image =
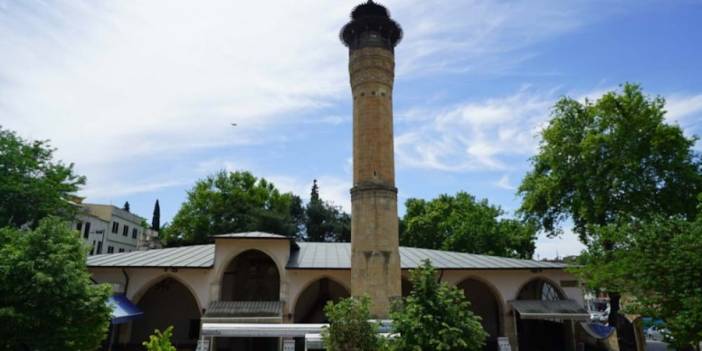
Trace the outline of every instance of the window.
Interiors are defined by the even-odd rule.
[[[80,221],[79,220],[76,224],[76,229],[80,232],[82,232],[82,222]]]
[[[124,248],[119,248],[119,253],[123,253],[125,251]]]
[[[90,255],[93,255],[94,254],[94,250],[96,242],[97,241],[93,241],[91,248]]]
[[[102,242],[98,242],[97,245],[97,254],[101,254],[102,252]]]
[[[132,238],[135,239],[137,238],[138,231],[137,228],[133,228],[132,231]]]
[[[90,222],[86,222],[85,225],[84,229],[84,233],[83,237],[87,239],[89,235],[91,224]]]
[[[108,254],[114,253],[114,247],[112,246],[108,246],[107,251]]]
[[[128,236],[129,230],[129,226],[125,225],[124,225],[122,233],[123,236]]]
[[[118,233],[119,229],[119,223],[115,222],[113,222],[112,225],[112,233]]]

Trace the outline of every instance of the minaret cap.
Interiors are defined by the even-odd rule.
[[[351,21],[342,28],[340,35],[342,41],[350,50],[359,49],[365,47],[383,47],[392,51],[402,38],[402,30],[399,24],[390,18],[389,11],[383,6],[369,0],[368,2],[361,4],[354,8],[351,14]]]

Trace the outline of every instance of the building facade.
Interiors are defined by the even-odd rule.
[[[82,203],[78,205],[79,211],[72,226],[81,233],[81,236],[91,248],[90,255],[129,252],[137,250],[140,239],[143,240],[145,230],[142,224],[145,223],[145,219],[139,216],[119,208],[112,205]]]
[[[88,267],[96,282],[112,284],[115,292],[123,294],[144,312],[143,318],[116,327],[114,338],[115,349],[137,349],[154,329],[175,325],[174,341],[180,350],[194,350],[202,325],[231,324],[308,324],[325,323],[323,307],[327,302],[350,296],[352,289],[351,245],[347,243],[299,243],[279,235],[264,233],[240,233],[216,236],[213,244],[133,252],[116,255],[97,255],[89,258]],[[428,259],[438,269],[442,280],[463,290],[472,304],[473,311],[482,317],[484,329],[490,334],[487,350],[497,350],[498,338],[506,338],[515,350],[539,349],[544,350],[573,350],[575,321],[590,318],[583,308],[583,295],[578,281],[566,271],[563,264],[424,249],[400,247],[399,252],[401,265],[402,295],[406,295],[411,288],[408,282],[409,271]],[[282,338],[216,338],[214,350],[281,350]],[[303,350],[299,340],[297,350]]]

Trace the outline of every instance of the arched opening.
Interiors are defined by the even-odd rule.
[[[501,306],[498,298],[490,287],[485,283],[477,279],[469,278],[460,283],[458,287],[463,290],[466,297],[470,302],[472,312],[481,317],[481,323],[484,329],[488,334],[485,350],[493,351],[498,349],[497,338],[502,335],[501,322]]]
[[[328,278],[322,278],[309,285],[299,296],[295,305],[294,318],[294,323],[324,323],[328,322],[323,310],[328,301],[336,302],[343,298],[349,297],[350,293],[344,286]]]
[[[146,341],[155,329],[164,330],[170,325],[174,326],[172,341],[178,350],[195,350],[198,337],[201,316],[196,299],[187,287],[174,278],[168,277],[158,282],[148,289],[138,301],[137,306],[144,312],[143,318],[135,320],[132,324],[130,343],[130,349],[143,349],[142,342]]]
[[[560,351],[568,349],[569,344],[568,340],[574,336],[570,335],[570,329],[564,320],[526,319],[518,318],[517,329],[520,350]],[[566,298],[561,290],[548,280],[541,278],[537,278],[530,281],[521,288],[517,296],[517,300],[556,301]]]
[[[257,250],[250,250],[242,253],[235,257],[230,263],[224,273],[221,286],[221,301],[278,301],[280,298],[280,276],[276,264],[269,256],[262,252]]]
[[[413,287],[411,282],[407,279],[403,277],[401,281],[401,290],[402,296],[403,298],[409,296],[411,292]]]
[[[525,284],[519,292],[517,299],[520,300],[531,300],[554,301],[560,300],[564,298],[564,296],[560,289],[547,280],[537,278]]]

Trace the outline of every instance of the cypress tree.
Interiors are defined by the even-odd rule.
[[[155,203],[154,209],[153,211],[151,229],[157,231],[161,230],[160,229],[160,211],[159,200],[157,199]]]

